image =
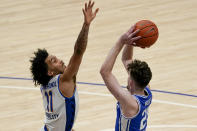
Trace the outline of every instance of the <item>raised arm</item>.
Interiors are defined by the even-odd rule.
[[[134,28],[134,25],[129,31],[122,35],[116,43],[115,45],[110,51],[102,66],[100,70],[101,75],[106,85],[109,90],[120,103],[127,103],[128,101],[128,97],[130,97],[131,96],[128,91],[126,91],[123,89],[121,87],[116,78],[112,73],[112,70],[116,59],[118,55],[122,48],[123,48],[124,44],[133,44],[134,41],[140,39],[140,37],[134,37],[137,32],[138,34],[139,30],[133,32]]]
[[[121,59],[124,66],[128,74],[127,66],[130,62],[131,63],[133,56],[133,45],[126,45],[123,50],[122,55],[122,59]]]
[[[93,5],[94,7],[94,2],[91,2],[91,0],[87,3],[89,4],[85,3],[85,9],[83,9],[84,19],[84,23],[80,33],[75,44],[74,48],[74,52],[69,62],[69,63],[65,69],[62,76],[61,75],[61,80],[66,81],[73,79],[73,78],[77,73],[79,69],[79,67],[81,63],[83,55],[86,49],[88,38],[89,27],[92,21],[96,16],[97,13],[99,9],[97,8],[93,13],[92,11]]]

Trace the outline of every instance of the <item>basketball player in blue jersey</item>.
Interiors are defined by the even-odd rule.
[[[91,23],[96,16],[99,9],[97,8],[93,13],[92,9],[94,5],[94,2],[90,1],[87,3],[85,3],[85,9],[83,9],[84,19],[83,27],[82,28],[74,47],[74,52],[67,66],[64,65],[64,62],[53,55],[49,55],[45,49],[40,49],[36,52],[34,52],[35,56],[30,60],[31,64],[30,68],[33,78],[35,85],[41,85],[41,90],[46,117],[44,122],[45,124],[41,130],[42,131],[73,131],[73,125],[76,119],[78,108],[78,97],[76,85],[76,76],[80,66],[84,52],[85,52],[87,44],[89,28]]]
[[[152,77],[152,74],[150,69],[147,63],[139,60],[134,60],[132,59],[133,53],[133,45],[135,45],[135,41],[141,38],[141,36],[135,37],[135,35],[140,31],[138,30],[134,31],[135,26],[132,26],[129,30],[129,31],[123,34],[116,43],[109,53],[101,68],[100,72],[105,83],[108,89],[117,100],[118,101],[117,106],[117,114],[115,127],[115,131],[145,131],[147,126],[148,113],[148,109],[151,103],[152,99],[152,94],[148,86],[148,84]],[[122,56],[122,61],[127,71],[129,76],[128,79],[128,84],[127,89],[123,89],[118,82],[116,78],[112,73],[112,70],[117,57],[119,53],[124,46],[124,48]]]

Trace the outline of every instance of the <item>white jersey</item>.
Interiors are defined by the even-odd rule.
[[[45,111],[45,122],[44,120],[45,125],[42,127],[41,131],[71,131],[72,128],[77,115],[78,109],[78,95],[76,87],[73,96],[69,98],[63,96],[60,91],[59,88],[59,81],[60,75],[57,75],[50,80],[47,86],[41,86],[41,91],[43,99],[43,103]]]

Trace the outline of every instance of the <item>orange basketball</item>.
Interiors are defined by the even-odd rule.
[[[135,30],[140,29],[140,30],[137,34],[136,36],[142,36],[142,38],[136,41],[135,40],[136,45],[143,48],[148,47],[149,47],[155,43],[158,38],[159,34],[157,26],[151,21],[149,20],[140,20],[142,21],[138,21],[136,24]]]

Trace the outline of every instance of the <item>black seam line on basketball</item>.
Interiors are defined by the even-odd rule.
[[[152,37],[156,35],[159,35],[157,34],[159,33],[155,34],[151,36],[145,37],[143,37],[139,40],[146,38]]]
[[[197,99],[197,95],[186,94],[182,93],[172,92],[168,91],[156,90],[151,89],[151,91],[162,93],[171,94],[179,95],[192,97],[196,97]],[[34,80],[31,78],[25,78],[11,77],[4,77],[0,76],[0,79],[6,79],[21,80]],[[104,84],[95,83],[83,82],[77,82],[77,84],[83,84],[90,85],[103,86],[107,86]],[[121,87],[126,88],[125,86],[121,86]]]
[[[147,26],[139,30],[142,30],[149,27],[154,26],[155,25],[151,25]]]

